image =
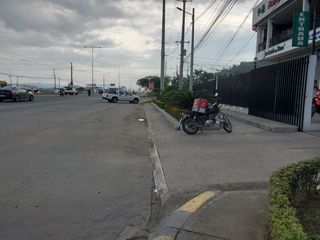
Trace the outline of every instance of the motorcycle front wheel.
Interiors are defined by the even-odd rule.
[[[231,133],[232,131],[232,126],[231,121],[226,117],[228,116],[223,115],[222,118],[222,122],[223,120],[222,124],[223,128],[226,132]]]
[[[188,117],[184,119],[183,119],[181,123],[183,129],[185,133],[190,134],[188,135],[193,135],[197,133],[199,129],[199,127],[195,126],[193,117]]]

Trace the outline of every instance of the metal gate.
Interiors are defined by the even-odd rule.
[[[295,125],[302,129],[304,109],[304,104],[307,78],[308,66],[308,62],[309,56],[273,65],[253,70],[251,73],[251,82],[249,106],[249,114],[273,120]]]

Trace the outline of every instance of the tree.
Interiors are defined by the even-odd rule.
[[[156,92],[160,92],[160,78],[157,76],[149,76],[142,78],[137,81],[137,85],[138,85],[143,88],[148,89],[149,87],[149,83],[154,83],[154,90],[152,91]]]
[[[1,81],[0,79],[0,87],[3,87],[7,85],[7,82],[5,81]]]

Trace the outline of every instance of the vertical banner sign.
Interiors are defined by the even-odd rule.
[[[301,12],[296,12],[298,11],[294,12],[293,26],[292,41],[292,46],[301,47],[307,47],[308,45],[309,36],[310,26],[310,13],[305,11]]]

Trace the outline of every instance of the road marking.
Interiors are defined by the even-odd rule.
[[[174,237],[168,236],[159,236],[154,239],[155,240],[174,240]]]
[[[192,213],[196,211],[198,208],[215,195],[215,193],[211,191],[207,191],[197,196],[186,203],[177,210],[178,211],[184,211]]]

